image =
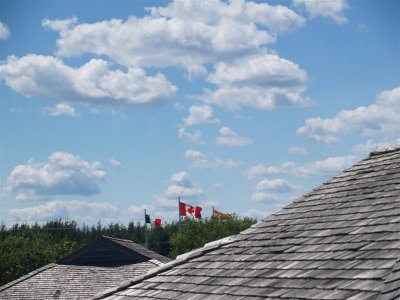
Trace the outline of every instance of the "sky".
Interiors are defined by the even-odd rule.
[[[60,218],[76,221],[80,224],[144,222],[144,208],[151,217],[170,222],[178,220],[178,197],[185,203],[201,206],[203,217],[211,216],[213,206],[224,212],[261,219],[307,193],[374,151],[400,142],[399,0],[295,0],[287,1],[201,0],[148,1],[132,0],[0,0],[0,167],[1,177],[0,221],[9,226],[18,222],[43,222]]]

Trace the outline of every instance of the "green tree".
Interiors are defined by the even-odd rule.
[[[0,286],[6,283],[22,276],[53,261],[55,261],[70,254],[78,248],[77,243],[66,239],[56,242],[50,234],[31,231],[27,228],[22,234],[10,236],[0,241]]]
[[[213,216],[209,219],[195,220],[197,219],[187,219],[182,222],[180,230],[179,230],[172,235],[170,242],[171,251],[169,256],[174,258],[179,255],[200,247],[209,242],[213,241],[232,235],[236,234],[248,228],[257,221],[255,219],[249,218],[240,219],[236,217],[232,217],[225,219]]]

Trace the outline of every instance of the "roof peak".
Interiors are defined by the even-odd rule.
[[[400,151],[400,141],[399,143],[388,146],[384,146],[379,148],[375,151],[372,151],[369,156],[374,156],[384,154],[391,152]]]

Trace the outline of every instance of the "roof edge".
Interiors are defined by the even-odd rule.
[[[191,259],[198,257],[206,253],[236,241],[236,235],[217,240],[206,244],[203,247],[196,249],[181,255],[177,256],[176,260],[164,264],[156,268],[150,270],[146,273],[142,275],[137,276],[132,279],[122,282],[120,285],[95,294],[91,299],[94,300],[102,299],[115,293],[125,289],[132,285],[139,283],[160,273],[168,270],[174,267],[182,264],[186,262]]]
[[[375,151],[370,152],[369,157],[371,157],[379,155],[386,154],[392,152],[399,151],[400,149],[400,143],[398,144],[396,144],[384,147],[379,149]]]

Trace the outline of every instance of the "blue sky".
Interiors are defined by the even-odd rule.
[[[40,222],[57,218],[74,219],[81,223],[143,221],[143,208],[154,218],[159,217],[168,222],[178,219],[177,199],[203,207],[203,216],[210,216],[212,205],[222,211],[260,218],[272,213],[368,155],[371,151],[400,141],[399,35],[399,2],[394,0],[368,0],[218,1],[164,1],[94,0],[56,1],[0,0],[1,191],[0,219],[8,225],[18,222]]]

